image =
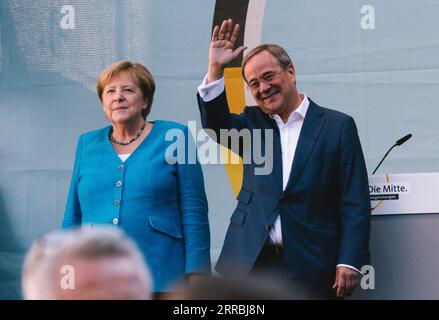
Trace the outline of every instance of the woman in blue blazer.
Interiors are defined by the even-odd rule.
[[[71,183],[62,228],[70,228],[82,225],[109,224],[123,228],[137,243],[144,255],[154,280],[154,291],[158,293],[167,291],[180,280],[210,273],[210,236],[208,220],[208,209],[201,167],[197,161],[188,161],[188,144],[192,142],[186,126],[167,121],[158,121],[150,122],[146,120],[151,108],[155,87],[153,77],[144,66],[126,61],[120,61],[106,68],[97,81],[97,90],[105,114],[111,125],[105,128],[86,133],[79,138]],[[172,133],[180,132],[178,148],[173,147],[178,143],[168,135]],[[185,154],[175,155],[174,149]]]

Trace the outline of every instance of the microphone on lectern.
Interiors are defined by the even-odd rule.
[[[390,148],[379,163],[373,172],[372,175],[374,175],[377,170],[380,166],[384,160],[390,152],[395,146],[399,146],[406,142],[408,140],[412,137],[412,134],[410,133],[396,141],[394,145]]]

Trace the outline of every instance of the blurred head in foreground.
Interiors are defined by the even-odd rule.
[[[30,300],[38,299],[47,300],[72,300],[76,299],[87,300],[122,299],[150,299],[152,284],[150,273],[143,257],[136,245],[121,230],[111,227],[97,227],[89,228],[86,227],[63,233],[58,231],[49,233],[34,242],[26,256],[23,268],[22,279],[22,289],[24,298]]]
[[[298,291],[293,292],[288,288],[277,277],[265,275],[262,277],[249,276],[240,278],[230,277],[216,277],[200,279],[192,282],[187,286],[178,291],[165,297],[167,299],[190,300],[281,300],[304,299],[309,298]]]

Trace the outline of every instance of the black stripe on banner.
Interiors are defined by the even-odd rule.
[[[234,23],[238,23],[240,26],[240,31],[235,46],[237,47],[242,46],[244,42],[245,26],[249,0],[217,0],[215,6],[212,29],[211,34],[216,24],[220,26],[222,21],[229,18],[233,19]],[[241,67],[243,57],[242,53],[239,57],[227,65],[226,67]]]

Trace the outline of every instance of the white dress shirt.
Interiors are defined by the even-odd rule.
[[[122,162],[124,162],[130,157],[131,153],[127,153],[129,154],[118,154],[118,155]]]
[[[281,147],[282,153],[283,187],[283,191],[286,188],[290,174],[298,141],[305,116],[309,106],[309,101],[306,94],[300,93],[302,101],[298,108],[290,114],[288,120],[285,124],[278,114],[270,115],[271,118],[275,120],[280,132]],[[219,96],[224,90],[224,78],[215,81],[207,84],[207,74],[198,88],[198,93],[204,102],[208,102]],[[273,226],[270,230],[270,239],[273,244],[282,244],[282,236],[280,214],[276,219]],[[361,273],[359,270],[352,266],[343,264],[338,264],[337,267],[344,266]]]
[[[309,100],[305,94],[300,94],[302,98],[302,102],[295,111],[291,113],[286,123],[284,123],[278,114],[270,115],[271,118],[275,120],[280,132],[281,147],[282,153],[283,187],[283,191],[285,191],[289,178],[298,141],[304,120],[309,104]],[[274,245],[275,244],[282,244],[282,237],[280,217],[279,215],[275,221],[273,228],[270,229],[270,237]]]

